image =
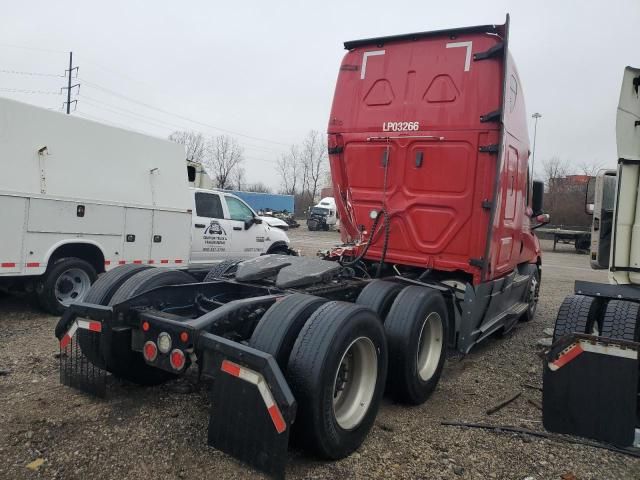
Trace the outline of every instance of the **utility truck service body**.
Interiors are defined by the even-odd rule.
[[[183,146],[164,140],[108,126],[6,99],[0,100],[0,287],[11,288],[21,287],[35,292],[41,305],[51,313],[59,313],[71,303],[82,299],[99,273],[127,264],[143,264],[161,267],[185,268],[216,263],[229,257],[250,258],[266,252],[277,245],[284,254],[288,243],[287,236],[261,224],[248,228],[245,221],[256,216],[246,204],[233,195],[187,188]],[[211,227],[215,223],[221,227],[214,233]]]
[[[87,302],[70,306],[55,328],[61,347],[61,382],[103,396],[107,372],[141,383],[155,383],[185,371],[191,362],[197,364],[202,377],[212,381],[209,444],[269,474],[283,476],[291,430],[304,447],[325,459],[342,459],[360,446],[372,426],[384,391],[401,403],[418,404],[425,402],[437,385],[449,347],[465,352],[494,332],[508,330],[535,314],[539,282],[540,250],[533,229],[546,220],[539,213],[542,192],[538,183],[532,190],[527,173],[529,151],[522,88],[508,50],[508,23],[347,42],[329,123],[329,148],[334,192],[343,224],[343,244],[322,254],[323,259],[270,255],[215,268],[203,282],[166,272],[115,270],[105,275],[89,294]],[[80,376],[76,364],[89,361],[88,373]],[[81,359],[71,356],[81,348]]]

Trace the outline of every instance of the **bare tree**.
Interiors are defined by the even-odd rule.
[[[240,166],[234,170],[232,177],[233,177],[231,181],[232,187],[239,191],[246,190],[246,174],[245,169],[241,166]]]
[[[227,189],[232,187],[232,181],[243,161],[243,149],[235,139],[225,134],[220,136],[212,137],[207,144],[207,153],[204,159],[203,163],[212,177],[218,188]]]
[[[303,143],[302,152],[303,172],[305,172],[306,182],[305,189],[308,193],[311,201],[315,201],[318,192],[320,187],[320,183],[326,169],[327,155],[327,149],[326,138],[318,132],[311,130]]]
[[[245,185],[245,186],[244,190],[249,192],[266,193],[272,193],[272,189],[262,182],[256,182],[256,183]]]
[[[598,172],[603,168],[603,163],[596,161],[583,161],[578,165],[583,174],[592,177],[596,176]]]
[[[200,133],[192,131],[175,131],[168,136],[169,140],[185,146],[186,160],[202,163],[206,153],[206,142],[204,136]]]
[[[561,180],[569,174],[570,170],[568,163],[557,156],[555,156],[543,161],[543,168],[544,180],[549,192],[556,190],[559,187]]]
[[[298,189],[301,168],[300,167],[300,154],[297,147],[294,145],[287,154],[283,154],[277,164],[277,171],[281,181],[281,190],[283,194],[294,195],[297,193]]]

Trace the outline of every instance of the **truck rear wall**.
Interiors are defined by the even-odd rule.
[[[349,49],[340,68],[328,130],[334,192],[341,216],[343,240],[358,240],[361,231],[369,232],[373,224],[371,210],[385,210],[389,217],[389,241],[385,257],[386,261],[448,271],[459,270],[473,274],[475,279],[495,277],[512,270],[517,262],[531,260],[533,245],[521,237],[527,202],[527,176],[528,142],[521,88],[515,68],[506,51],[506,26],[488,26],[344,44]],[[383,255],[384,235],[379,228],[366,257],[377,261]],[[493,55],[483,60],[482,55],[493,51]],[[508,90],[503,100],[505,80]]]

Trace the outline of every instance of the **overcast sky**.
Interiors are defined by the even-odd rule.
[[[506,13],[511,13],[510,48],[520,71],[528,113],[541,112],[537,133],[536,168],[554,154],[577,165],[583,162],[615,166],[615,112],[624,65],[640,66],[637,32],[640,24],[640,0],[580,1],[541,0],[515,1],[486,0],[456,1],[284,1],[139,1],[77,2],[28,1],[4,3],[0,36],[0,94],[57,110],[64,98],[52,93],[65,83],[63,77],[17,74],[9,71],[62,74],[68,62],[68,51],[73,49],[75,62],[80,67],[78,113],[163,137],[174,129],[192,129],[215,135],[223,132],[188,121],[196,121],[247,136],[237,137],[245,148],[248,181],[279,185],[273,164],[289,144],[300,142],[310,129],[325,131],[338,68],[344,52],[341,42],[360,38],[464,26],[504,22]],[[30,93],[6,90],[23,89]]]

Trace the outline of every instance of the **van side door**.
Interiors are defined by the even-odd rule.
[[[230,195],[224,195],[224,197],[229,214],[229,221],[232,226],[232,248],[234,258],[252,258],[261,255],[265,249],[265,228],[263,223],[254,223],[253,221],[257,216],[253,210],[244,202],[238,198]]]
[[[232,255],[231,248],[231,236],[230,231],[232,227],[231,222],[226,219],[222,200],[220,194],[216,192],[209,192],[195,191],[194,196],[195,208],[193,212],[192,245],[191,263],[210,263],[227,258]]]

